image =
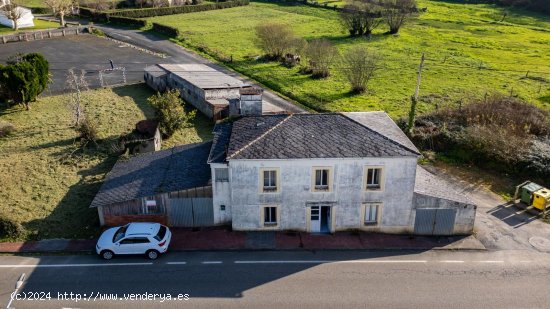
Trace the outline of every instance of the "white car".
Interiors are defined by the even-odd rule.
[[[144,254],[151,260],[157,259],[159,255],[166,252],[169,246],[171,238],[171,232],[167,227],[158,223],[130,223],[123,226],[111,228],[103,232],[96,245],[96,251],[103,259],[108,260],[112,259],[115,255],[132,254]]]

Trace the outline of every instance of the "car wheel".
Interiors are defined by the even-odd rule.
[[[158,258],[159,254],[159,252],[155,250],[148,250],[146,254],[148,259],[152,260],[156,260]]]
[[[106,260],[109,260],[113,258],[114,257],[114,253],[112,251],[108,250],[105,250],[101,252],[101,257]]]

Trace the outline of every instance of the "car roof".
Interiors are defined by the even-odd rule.
[[[160,224],[158,223],[130,223],[126,231],[125,235],[128,236],[143,236],[156,235],[158,232],[160,228]]]

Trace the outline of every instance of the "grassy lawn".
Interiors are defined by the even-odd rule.
[[[18,3],[22,6],[30,8],[47,7],[44,1],[42,0],[20,0]]]
[[[455,4],[442,1],[419,0],[419,7],[427,7],[428,11],[406,25],[398,36],[385,35],[383,27],[377,30],[371,39],[361,38],[348,38],[345,30],[340,25],[337,12],[319,8],[260,2],[255,2],[245,7],[195,13],[155,17],[148,20],[179,28],[183,34],[179,44],[198,50],[208,46],[207,53],[217,59],[233,56],[232,68],[259,81],[265,85],[317,110],[349,111],[385,110],[395,117],[407,115],[410,96],[414,93],[416,73],[422,52],[426,53],[427,59],[422,81],[420,111],[433,110],[436,105],[455,104],[467,94],[482,97],[485,93],[497,91],[518,96],[549,110],[550,80],[550,17],[512,10],[504,22],[500,22],[502,9],[491,5]],[[332,70],[332,76],[323,80],[316,80],[298,73],[298,68],[288,69],[277,63],[262,63],[253,59],[263,53],[255,45],[255,25],[272,21],[290,24],[296,34],[306,39],[327,38],[335,44],[340,52],[357,45],[377,51],[383,58],[383,67],[369,85],[369,93],[358,95],[349,93],[349,86],[343,75],[336,68]]]
[[[106,173],[111,169],[117,158],[91,148],[86,151],[69,155],[78,147],[75,143],[75,132],[71,127],[71,116],[66,106],[67,100],[63,95],[41,98],[31,106],[31,111],[25,111],[19,107],[0,109],[0,122],[5,121],[15,124],[16,130],[14,134],[0,139],[0,179],[2,179],[0,198],[3,202],[0,206],[0,215],[10,217],[20,221],[29,232],[27,239],[56,238],[86,238],[96,235],[99,231],[96,211],[88,208]],[[154,116],[154,109],[145,101],[152,93],[147,86],[139,85],[132,85],[113,89],[102,89],[83,92],[83,100],[89,103],[88,110],[90,115],[98,120],[100,138],[106,141],[102,145],[133,129],[136,121]],[[211,139],[210,133],[213,123],[202,117],[196,120],[193,128],[184,129],[162,146],[167,147],[175,144],[194,142]]]
[[[35,30],[48,29],[57,28],[59,27],[59,23],[47,21],[36,19],[34,19],[34,22],[35,26],[33,27],[25,28],[21,28],[17,31],[16,31],[11,28],[1,25],[0,26],[0,35],[10,34],[18,32],[23,32]]]

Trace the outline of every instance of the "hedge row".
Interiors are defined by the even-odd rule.
[[[134,9],[129,9],[112,11],[110,12],[98,11],[88,8],[80,7],[80,15],[87,17],[90,17],[95,20],[109,20],[113,17],[141,18],[177,14],[198,12],[212,10],[229,8],[247,5],[249,4],[249,0],[234,0],[225,2],[198,4],[200,5],[189,5],[169,7]]]
[[[179,29],[172,27],[164,25],[159,24],[157,23],[153,23],[152,25],[152,29],[157,32],[164,34],[170,37],[177,38],[179,35],[180,34]]]
[[[149,22],[146,20],[132,18],[115,16],[108,17],[110,22],[122,24],[139,28],[145,27],[149,25]]]

